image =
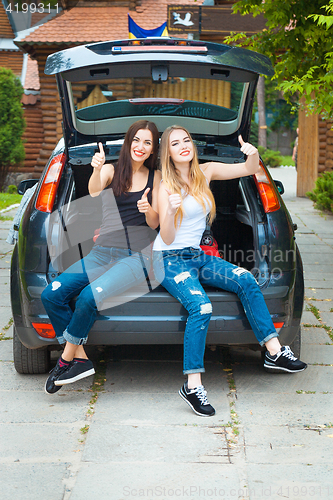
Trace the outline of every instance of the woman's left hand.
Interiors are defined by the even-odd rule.
[[[151,206],[147,198],[148,193],[150,190],[150,188],[147,188],[143,194],[141,198],[137,203],[137,206],[140,213],[148,213],[151,208]]]
[[[238,138],[239,142],[241,146],[240,149],[245,155],[249,156],[253,155],[258,154],[258,151],[256,147],[249,143],[245,143],[243,140],[241,135],[239,135]]]

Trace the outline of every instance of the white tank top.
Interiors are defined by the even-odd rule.
[[[187,195],[183,200],[184,217],[183,217],[181,225],[176,232],[175,240],[169,245],[165,244],[159,232],[155,240],[153,248],[154,251],[177,249],[182,249],[187,247],[200,248],[200,243],[202,235],[206,227],[206,217],[209,211],[209,204],[205,202],[206,208],[205,212],[202,205],[194,199],[192,195]]]

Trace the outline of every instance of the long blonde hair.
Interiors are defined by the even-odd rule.
[[[189,132],[183,126],[173,125],[166,129],[162,135],[160,145],[160,159],[162,170],[162,178],[168,189],[174,194],[178,194],[183,197],[182,192],[182,188],[186,194],[191,194],[202,206],[205,213],[206,207],[205,201],[211,207],[209,217],[209,224],[211,224],[216,214],[216,207],[214,197],[210,189],[205,176],[200,168],[198,158],[197,149]],[[173,161],[170,156],[170,151],[169,146],[170,134],[175,130],[183,130],[189,137],[192,143],[194,152],[193,158],[190,162],[190,170],[189,174],[191,186],[184,182],[176,168]],[[178,209],[175,215],[175,226],[181,224],[184,214],[184,209],[182,204]]]

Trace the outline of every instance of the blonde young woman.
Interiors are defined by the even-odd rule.
[[[212,312],[212,306],[202,285],[211,285],[236,293],[240,298],[251,326],[261,346],[266,346],[265,367],[293,373],[304,370],[307,365],[295,357],[288,346],[282,347],[258,284],[251,273],[219,258],[206,255],[200,248],[200,240],[206,225],[206,218],[209,213],[211,222],[215,214],[215,201],[208,184],[213,180],[226,180],[251,175],[259,170],[259,157],[257,149],[239,136],[240,148],[247,158],[244,164],[231,164],[212,162],[199,165],[196,148],[190,135],[186,129],[178,126],[170,126],[162,135],[161,144],[162,181],[159,192],[158,207],[160,219],[160,232],[154,243],[154,265],[155,275],[166,289],[182,303],[189,313],[184,336],[184,347],[183,372],[189,378],[178,393],[199,416],[212,416],[216,412],[207,399],[207,394],[201,381],[201,374],[205,371],[203,363],[207,330]]]

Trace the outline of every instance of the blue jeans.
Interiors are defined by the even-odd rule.
[[[89,254],[81,260],[75,263],[46,287],[41,296],[43,304],[54,328],[59,344],[68,341],[73,344],[80,345],[85,344],[90,330],[95,320],[97,313],[103,306],[103,301],[112,296],[117,296],[137,284],[144,281],[148,273],[151,259],[147,255],[138,253],[130,254],[130,250],[104,247],[95,245]],[[70,307],[69,302],[78,295],[74,311]]]
[[[206,255],[202,250],[188,247],[180,250],[154,251],[154,271],[156,277],[169,293],[179,300],[189,313],[184,334],[184,355],[183,374],[204,372],[204,354],[207,331],[212,312],[212,305],[201,284],[215,286],[224,290],[236,293],[241,301],[250,324],[261,346],[274,337],[278,336],[266,305],[261,291],[253,275],[245,269],[236,266],[220,258]]]

